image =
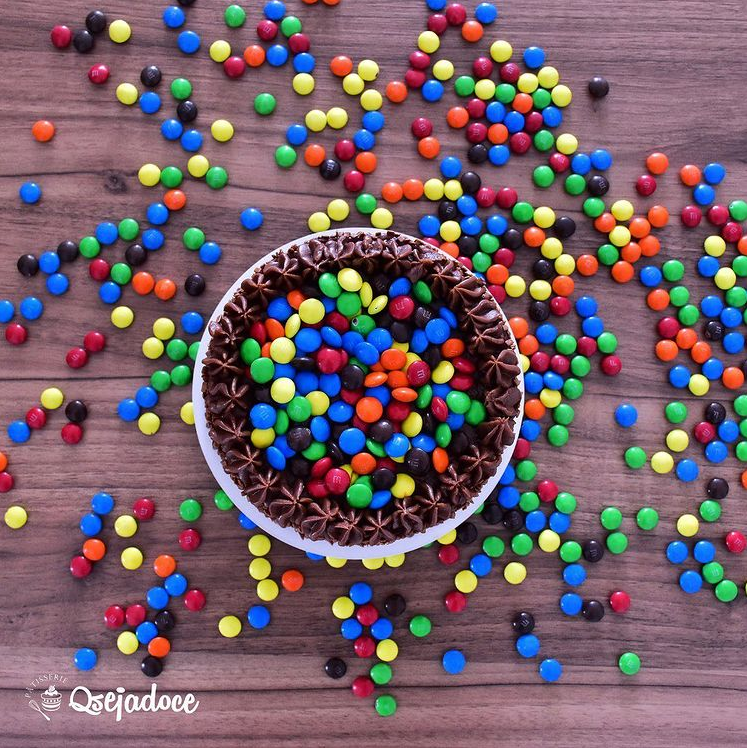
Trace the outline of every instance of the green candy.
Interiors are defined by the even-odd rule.
[[[375,709],[378,714],[383,717],[393,716],[397,709],[397,703],[395,698],[387,693],[378,697],[375,702]]]
[[[642,448],[634,446],[627,449],[624,454],[624,458],[627,465],[632,469],[640,469],[646,464],[647,458],[646,454]]]
[[[685,269],[684,264],[678,260],[671,259],[666,261],[661,268],[664,279],[670,282],[678,282],[684,277]]]
[[[534,480],[538,471],[536,464],[532,460],[525,459],[516,464],[516,477],[523,482],[528,482]]]
[[[747,202],[741,199],[732,201],[729,205],[729,211],[733,220],[740,222],[747,220]]]
[[[457,78],[454,83],[454,90],[457,95],[463,97],[470,96],[474,93],[475,87],[475,80],[470,76],[463,75]]]
[[[132,270],[128,264],[120,262],[113,265],[110,270],[110,278],[116,283],[121,286],[125,285],[130,282],[132,275]]]
[[[174,338],[169,341],[166,347],[166,353],[169,359],[173,361],[181,361],[187,356],[188,350],[188,346],[186,342],[178,338]]]
[[[275,152],[275,160],[278,166],[282,168],[291,168],[296,163],[298,156],[297,152],[293,147],[283,144],[285,145],[278,146]]]
[[[635,652],[625,652],[618,658],[618,666],[621,672],[626,675],[634,675],[639,672],[641,665],[640,657]]]
[[[575,196],[581,195],[586,190],[586,182],[583,176],[576,174],[571,174],[565,179],[564,186],[565,191],[570,195]]]
[[[536,109],[542,110],[548,106],[552,101],[550,92],[547,90],[539,87],[532,95],[533,102]],[[553,143],[554,145],[554,138]]]
[[[166,166],[161,172],[160,180],[164,187],[171,189],[178,187],[183,182],[183,174],[181,170],[174,166]]]
[[[555,173],[551,167],[547,165],[540,165],[533,170],[533,181],[536,186],[544,189],[549,187],[555,182]]]
[[[510,104],[514,99],[516,95],[516,90],[513,85],[506,83],[502,83],[497,86],[495,93],[495,99],[504,104]]]
[[[319,288],[322,293],[330,298],[338,298],[342,292],[342,289],[338,283],[336,275],[328,272],[320,274],[318,282]]]
[[[533,220],[534,213],[534,209],[530,203],[522,201],[518,201],[512,208],[512,216],[517,223],[526,224]]]
[[[590,197],[585,200],[583,204],[583,211],[587,217],[596,218],[602,215],[605,210],[605,205],[603,199],[596,197]]]
[[[386,452],[383,446],[379,443],[367,437],[366,442],[366,449],[372,454],[377,457],[386,457]]]
[[[498,536],[492,535],[487,537],[483,540],[482,547],[485,554],[492,558],[498,558],[504,553],[505,547],[505,542]]]
[[[740,395],[734,399],[733,404],[734,409],[737,415],[743,417],[747,416],[747,395]]]
[[[139,224],[134,218],[124,218],[118,225],[118,233],[120,238],[125,241],[132,241],[139,235]]]
[[[368,335],[376,326],[376,322],[371,316],[362,314],[354,317],[351,323],[351,329],[354,331],[359,333],[364,336]]]
[[[432,386],[429,383],[419,388],[417,397],[415,404],[417,408],[426,408],[429,406],[433,396]]]
[[[606,545],[609,551],[613,554],[618,555],[624,553],[628,546],[628,538],[623,532],[613,532],[607,536]]]
[[[606,266],[612,266],[618,261],[620,256],[619,251],[613,244],[602,244],[597,251],[597,257],[600,263]]]
[[[563,333],[558,336],[555,341],[555,347],[557,352],[563,355],[568,356],[574,354],[577,349],[577,341],[575,337],[569,334]]]
[[[199,341],[194,341],[189,347],[188,353],[189,357],[192,361],[196,360],[199,350],[199,345],[200,345]]]
[[[246,12],[239,4],[232,4],[227,7],[224,12],[224,20],[227,26],[231,28],[237,28],[243,26],[246,20]]]
[[[680,323],[685,326],[691,326],[695,324],[700,317],[700,312],[697,306],[691,304],[687,304],[679,309],[677,317]]]
[[[536,149],[541,152],[546,152],[552,149],[555,143],[555,139],[552,133],[545,129],[540,130],[534,135],[533,142]],[[552,179],[550,182],[551,185],[554,180],[555,174],[549,166],[543,167],[551,172]]]
[[[577,509],[577,501],[574,495],[568,492],[562,491],[558,493],[558,494],[555,500],[555,508],[561,513],[570,515]]]
[[[682,307],[687,304],[690,298],[690,291],[684,286],[674,286],[670,291],[670,303],[674,306],[678,308]]]
[[[160,370],[152,372],[150,379],[150,385],[159,393],[168,391],[172,385],[171,376],[168,371]]]
[[[738,591],[737,585],[731,580],[724,579],[717,584],[714,590],[714,593],[717,599],[722,602],[731,602],[737,597]]]
[[[465,415],[465,421],[470,425],[474,426],[478,425],[484,421],[487,415],[486,407],[479,400],[470,400],[470,406]]]
[[[203,230],[197,227],[189,227],[184,232],[182,238],[183,243],[186,248],[192,251],[197,251],[205,242],[206,236]]]
[[[450,427],[445,423],[441,423],[436,427],[435,434],[435,438],[437,443],[440,447],[445,448],[450,444],[452,437],[452,432]]]
[[[703,579],[712,584],[717,584],[724,578],[724,570],[722,565],[719,562],[713,561],[703,565],[702,570]]]
[[[687,407],[684,403],[677,401],[672,401],[665,406],[665,416],[668,421],[673,424],[679,424],[684,422],[688,416],[688,411]]]
[[[264,357],[259,357],[250,364],[250,374],[253,380],[259,384],[264,384],[268,382],[273,378],[275,369],[274,363],[270,358]]]
[[[466,414],[469,410],[471,405],[471,401],[468,395],[464,392],[453,390],[446,395],[446,404],[451,412],[460,415]]]
[[[597,339],[597,343],[599,351],[605,354],[611,354],[616,351],[618,343],[616,336],[610,332],[606,331],[601,333]]]
[[[430,619],[423,615],[416,615],[409,621],[409,629],[412,634],[417,637],[420,638],[424,637],[431,633],[432,625]]]
[[[269,93],[258,93],[254,99],[254,108],[257,113],[263,116],[269,115],[273,113],[277,105],[276,97]]]
[[[427,304],[432,303],[433,295],[431,289],[424,281],[418,280],[414,285],[412,291],[416,299],[422,303]],[[487,234],[482,236],[488,236]]]
[[[637,512],[636,519],[637,524],[640,529],[647,531],[653,530],[658,525],[659,519],[658,511],[651,507],[643,507]]]
[[[600,515],[600,522],[603,528],[612,531],[616,530],[621,526],[622,520],[622,513],[617,507],[612,506],[604,508]]]
[[[583,383],[574,377],[569,377],[565,382],[562,389],[563,395],[570,400],[575,400],[580,398],[583,393]]]
[[[492,264],[492,260],[490,256],[484,252],[478,251],[472,257],[472,263],[475,271],[485,273]]]
[[[519,506],[521,510],[528,513],[539,508],[540,504],[540,500],[538,494],[534,492],[529,491],[521,493],[520,497]]]
[[[240,347],[240,355],[244,363],[248,365],[252,364],[255,360],[259,358],[261,354],[261,348],[259,342],[253,338],[248,338],[243,341]]]
[[[709,522],[715,522],[720,518],[722,510],[720,505],[717,501],[709,500],[705,500],[700,504],[699,513],[703,520]]]
[[[376,685],[385,685],[390,682],[392,675],[392,668],[387,662],[379,662],[370,668],[369,675]]]
[[[574,563],[580,559],[582,554],[582,546],[576,541],[566,541],[560,546],[559,553],[561,560],[567,563]]]
[[[303,422],[309,419],[311,415],[311,404],[306,397],[296,396],[287,404],[287,412],[289,419],[298,422]]]
[[[555,423],[565,426],[570,425],[573,421],[575,416],[575,412],[573,407],[565,403],[561,403],[555,408],[554,408],[552,413]]]
[[[511,538],[511,548],[514,554],[524,557],[530,554],[534,547],[533,539],[526,533],[518,533]]]
[[[90,259],[95,257],[100,253],[101,249],[100,243],[98,241],[95,236],[86,236],[79,241],[79,251],[82,256]]]
[[[180,364],[173,368],[170,375],[171,380],[175,386],[184,386],[190,383],[192,379],[192,370],[188,365]]]
[[[197,520],[201,517],[203,509],[201,503],[195,499],[189,498],[180,503],[179,512],[181,519],[187,522],[192,522]]]
[[[547,440],[552,446],[561,447],[568,443],[569,437],[569,432],[566,426],[559,424],[555,424],[549,428],[547,432]]]
[[[356,198],[355,203],[356,208],[362,215],[370,215],[377,208],[377,201],[375,196],[369,193],[362,193]]]
[[[371,503],[373,494],[370,487],[358,481],[348,488],[346,494],[346,498],[350,506],[357,508],[365,508]]]
[[[478,241],[478,244],[482,252],[488,255],[494,254],[500,247],[500,240],[494,235],[486,232],[481,235]]]
[[[302,23],[299,18],[290,15],[283,18],[280,24],[281,33],[287,38],[302,31]]]
[[[347,291],[343,291],[337,299],[336,302],[336,307],[338,311],[346,317],[351,318],[359,314],[362,308],[360,297],[357,293]]]
[[[277,413],[276,422],[273,428],[277,436],[287,433],[290,424],[290,420],[288,415],[286,411],[282,410],[278,410]]]
[[[586,377],[591,372],[591,362],[586,356],[580,355],[576,355],[571,358],[570,367],[571,371],[574,376],[582,378]]]
[[[184,78],[175,78],[171,84],[170,90],[173,97],[178,100],[183,100],[189,98],[193,90],[190,81]]]
[[[234,504],[228,495],[222,489],[218,489],[214,495],[214,501],[215,505],[219,510],[223,511],[227,511],[233,508]]]
[[[209,168],[205,176],[205,180],[208,186],[212,189],[222,189],[228,183],[228,173],[222,166],[214,166]]]

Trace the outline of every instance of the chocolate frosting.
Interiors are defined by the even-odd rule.
[[[344,545],[383,545],[438,525],[471,501],[496,470],[503,449],[513,441],[521,396],[517,385],[520,371],[517,354],[497,304],[483,282],[465,269],[462,264],[427,243],[390,232],[374,235],[342,232],[334,236],[311,240],[276,254],[243,282],[217,321],[209,325],[211,340],[201,367],[208,431],[229,475],[249,501],[281,526],[293,526],[302,536]],[[451,464],[442,475],[432,471],[417,480],[414,496],[394,500],[380,510],[350,508],[344,497],[315,499],[306,494],[303,480],[271,468],[262,455],[249,441],[248,411],[255,402],[240,354],[240,346],[254,322],[263,319],[270,300],[304,286],[315,286],[319,275],[350,266],[369,276],[383,273],[393,278],[404,276],[414,283],[422,278],[430,285],[435,299],[445,302],[458,317],[468,353],[474,358],[481,378],[468,394],[485,402],[487,419],[476,428],[478,441],[461,454],[450,454]]]

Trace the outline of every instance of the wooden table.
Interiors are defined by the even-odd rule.
[[[615,380],[594,372],[578,405],[570,444],[560,452],[541,440],[534,451],[541,473],[579,497],[571,535],[601,538],[598,511],[609,503],[622,507],[631,550],[593,566],[583,594],[601,599],[622,587],[634,598],[629,614],[608,616],[599,624],[564,619],[557,606],[563,589],[557,557],[534,551],[526,584],[510,589],[497,572],[484,580],[461,615],[447,614],[441,601],[454,572],[437,563],[434,549],[409,555],[403,568],[369,572],[355,562],[338,571],[277,544],[270,553],[275,570],[298,566],[306,576],[306,586],[273,602],[271,626],[229,641],[218,636],[217,619],[229,611],[242,616],[257,599],[248,573],[247,532],[211,504],[214,485],[191,430],[177,416],[188,390],[167,393],[157,408],[164,421],[160,434],[150,439],[116,417],[116,402],[134,393],[154,368],[138,351],[155,318],[193,308],[208,314],[232,280],[270,248],[306,232],[306,217],[343,191],[301,165],[281,174],[272,158],[287,125],[311,107],[348,106],[357,128],[360,113],[326,69],[333,54],[376,57],[383,82],[400,75],[426,16],[422,2],[391,3],[345,0],[336,8],[289,3],[311,35],[319,72],[316,92],[305,102],[289,91],[290,71],[262,68],[230,82],[204,52],[212,40],[225,37],[238,50],[255,41],[256,3],[243,30],[227,30],[221,18],[224,4],[202,0],[188,10],[188,25],[201,33],[204,51],[192,59],[175,51],[175,34],[160,23],[161,4],[136,0],[106,4],[107,13],[129,19],[134,37],[120,48],[102,38],[90,56],[52,49],[47,35],[54,22],[79,27],[90,6],[74,0],[41,4],[17,0],[0,10],[0,141],[4,145],[0,171],[0,298],[40,293],[47,311],[23,348],[2,347],[0,423],[20,417],[51,383],[90,405],[85,440],[73,448],[60,441],[61,412],[25,446],[7,448],[18,487],[1,501],[27,506],[30,520],[21,532],[0,528],[3,603],[0,615],[0,742],[3,746],[100,745],[126,738],[140,745],[543,745],[742,746],[747,684],[743,597],[730,606],[717,603],[708,589],[691,599],[677,588],[677,570],[664,560],[664,545],[675,537],[674,520],[703,500],[703,480],[687,485],[647,469],[634,474],[623,465],[622,450],[636,442],[651,452],[664,445],[663,405],[676,394],[666,383],[666,368],[652,357],[655,318],[639,285],[616,286],[603,273],[578,285],[599,298],[602,315],[619,338],[625,369]],[[484,43],[469,47],[451,31],[442,49],[462,74],[493,38],[543,46],[577,95],[565,123],[585,148],[608,147],[614,152],[613,194],[631,198],[647,152],[664,148],[673,164],[656,197],[677,211],[689,199],[675,176],[681,163],[720,160],[730,169],[721,202],[744,196],[743,101],[745,23],[742,2],[549,0],[524,3],[506,0]],[[181,293],[170,304],[124,292],[137,317],[128,332],[112,329],[82,260],[71,268],[72,290],[61,299],[44,294],[42,277],[24,279],[14,271],[16,257],[89,234],[98,221],[137,216],[162,192],[141,188],[135,174],[144,161],[185,166],[184,152],[159,136],[159,120],[116,103],[114,88],[150,62],[163,67],[163,116],[172,114],[167,82],[181,74],[193,81],[201,129],[220,116],[234,122],[237,136],[225,146],[206,138],[205,154],[230,172],[230,187],[218,193],[188,179],[188,208],[167,226],[168,247],[148,261],[148,270],[181,283],[189,272],[205,271],[209,290],[197,301]],[[90,717],[63,707],[48,723],[26,706],[23,690],[40,673],[66,676],[63,692],[83,683],[95,692],[122,686],[142,694],[150,685],[139,671],[140,657],[117,653],[114,633],[101,625],[106,606],[140,600],[155,580],[149,566],[156,554],[175,551],[190,582],[208,592],[208,607],[191,614],[178,603],[173,653],[157,683],[160,691],[195,693],[201,704],[194,715],[148,714]],[[329,612],[330,601],[357,579],[373,581],[376,602],[395,590],[407,596],[408,616],[422,612],[433,619],[433,633],[421,642],[396,623],[401,652],[391,687],[400,711],[385,721],[349,693],[351,678],[364,672]],[[415,115],[431,116],[445,153],[464,154],[463,134],[448,130],[442,117],[456,99],[450,91],[439,106],[424,107],[417,94],[399,108],[385,107],[389,125],[378,138],[379,167],[366,186],[376,193],[386,180],[437,175],[437,166],[419,159],[407,126]],[[159,512],[130,542],[115,536],[109,519],[103,535],[110,554],[85,581],[71,579],[67,561],[81,546],[77,522],[97,490],[110,490],[123,512],[142,494],[156,498]],[[544,656],[557,656],[566,666],[561,685],[541,685],[534,662],[519,661],[509,620],[521,608],[534,611]],[[522,194],[580,218],[576,203],[557,187],[542,198],[531,188],[530,168],[540,162],[536,154],[514,159],[503,170],[480,169],[488,184],[516,186]],[[702,478],[721,474],[733,484],[720,523],[703,531],[712,540],[744,524],[739,469],[732,457],[722,468],[704,467]],[[190,495],[202,500],[206,514],[196,523],[205,541],[193,556],[178,552],[179,503]],[[221,264],[205,269],[178,239],[189,225],[198,225],[225,250]],[[107,332],[107,350],[79,372],[66,368],[63,355],[93,327]],[[706,230],[684,233],[676,221],[663,232],[664,257],[686,257],[690,276]],[[631,432],[615,427],[611,412],[625,398],[639,406],[640,422]],[[73,650],[87,644],[100,652],[97,670],[82,675],[72,668]],[[445,676],[439,658],[450,647],[463,648],[469,664],[460,676]],[[651,534],[635,531],[634,514],[643,504],[658,507],[663,521]],[[58,135],[46,146],[32,141],[28,129],[37,118],[54,119]],[[593,104],[584,89],[592,74],[606,75],[613,87],[608,99]],[[619,674],[616,658],[627,649],[640,653],[644,668],[634,679]],[[237,215],[247,205],[261,208],[266,223],[255,235],[242,230]],[[124,571],[117,558],[133,542],[144,550],[147,563],[137,572]],[[260,119],[252,109],[253,96],[271,90],[280,101],[274,116]],[[400,204],[395,227],[411,232],[427,206]],[[45,190],[41,205],[21,206],[16,189],[31,178]],[[350,674],[339,683],[326,678],[321,667],[329,656],[346,657]],[[583,225],[568,246],[574,255],[594,250],[600,241]],[[98,61],[112,65],[110,83],[96,87],[86,80],[88,66]],[[747,575],[744,559],[728,557],[727,572],[740,585]],[[701,417],[702,402],[682,397],[691,407],[689,426]],[[524,251],[518,265],[525,273],[534,254]],[[524,301],[507,304],[508,313],[525,313]],[[569,318],[563,328],[577,332],[577,319]],[[693,292],[706,286],[690,278]],[[121,258],[121,247],[103,254]]]

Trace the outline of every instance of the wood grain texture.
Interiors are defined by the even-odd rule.
[[[527,583],[510,590],[497,573],[482,582],[461,616],[446,615],[441,602],[454,572],[436,563],[433,549],[409,555],[404,567],[372,573],[352,562],[338,572],[277,544],[270,553],[275,570],[296,566],[307,576],[304,590],[273,602],[271,627],[228,641],[218,637],[216,622],[226,611],[242,615],[257,599],[247,572],[246,532],[210,504],[214,486],[192,433],[177,417],[186,392],[170,391],[157,409],[165,422],[158,436],[149,440],[114,415],[117,401],[135,390],[154,368],[138,351],[155,317],[194,308],[207,314],[233,279],[260,255],[306,231],[306,217],[342,191],[302,165],[280,174],[271,155],[288,125],[313,107],[348,106],[356,128],[359,112],[325,67],[334,54],[376,58],[383,82],[399,75],[425,18],[424,3],[345,0],[335,9],[289,1],[310,34],[319,69],[315,94],[304,101],[289,90],[291,70],[255,70],[233,83],[202,53],[194,59],[181,56],[159,18],[164,3],[111,1],[105,10],[132,23],[133,39],[121,48],[102,40],[89,57],[50,48],[47,30],[58,21],[77,27],[90,7],[81,0],[13,0],[0,8],[0,143],[0,299],[42,291],[42,278],[22,279],[13,268],[18,253],[53,248],[61,239],[89,234],[99,220],[141,215],[158,192],[141,189],[135,174],[144,161],[185,166],[184,153],[159,137],[157,118],[118,105],[113,90],[119,80],[135,81],[143,64],[159,64],[167,81],[180,74],[193,80],[201,127],[222,116],[236,125],[236,137],[226,146],[207,140],[205,154],[229,170],[231,186],[219,194],[187,181],[188,208],[167,226],[167,247],[148,262],[148,270],[179,280],[202,267],[178,240],[185,227],[198,224],[225,249],[222,263],[205,271],[209,290],[195,303],[182,294],[171,305],[125,292],[138,317],[129,332],[114,331],[81,262],[72,269],[72,289],[65,298],[50,301],[27,346],[0,349],[0,424],[20,416],[52,382],[90,405],[85,441],[75,448],[60,443],[61,413],[26,446],[8,450],[18,487],[1,504],[22,503],[31,512],[28,527],[15,534],[0,526],[0,746],[100,745],[126,737],[140,745],[445,745],[550,745],[741,746],[747,693],[743,597],[730,607],[715,603],[708,590],[690,600],[676,587],[676,571],[662,557],[678,516],[703,500],[703,481],[688,485],[646,469],[633,475],[623,467],[622,451],[634,442],[651,452],[663,446],[662,406],[672,397],[664,367],[652,359],[653,321],[640,286],[617,287],[601,275],[578,286],[599,296],[602,314],[619,338],[625,369],[618,379],[590,376],[567,447],[560,452],[541,442],[535,452],[541,476],[554,479],[580,499],[571,535],[580,539],[599,535],[598,512],[609,503],[622,507],[632,543],[628,554],[593,566],[583,594],[601,599],[620,586],[634,596],[630,613],[594,624],[563,618],[556,603],[562,590],[558,558],[533,553]],[[441,50],[463,73],[494,37],[543,46],[577,95],[563,128],[578,134],[583,148],[611,147],[616,157],[612,175],[614,196],[630,198],[646,152],[664,148],[674,165],[720,159],[730,170],[720,201],[745,196],[744,12],[742,2],[505,0],[499,22],[471,49],[452,32]],[[93,689],[147,690],[137,657],[121,656],[100,620],[107,604],[138,601],[154,579],[147,565],[160,552],[177,552],[178,503],[187,496],[200,497],[207,510],[197,524],[205,542],[197,554],[178,557],[191,583],[207,591],[209,606],[198,615],[182,609],[160,690],[193,690],[202,702],[195,716],[133,715],[121,723],[61,711],[50,725],[24,705],[23,688],[41,672],[58,672]],[[377,602],[396,589],[408,597],[408,612],[429,614],[435,629],[425,641],[416,641],[397,623],[401,652],[390,689],[401,705],[396,717],[384,721],[350,694],[349,683],[365,669],[338,634],[328,604],[357,579],[373,580]],[[71,579],[65,567],[81,541],[76,525],[93,491],[110,488],[124,511],[138,495],[157,499],[158,516],[128,542],[105,530],[110,556],[83,582]],[[386,107],[389,125],[378,140],[379,168],[366,187],[375,192],[389,179],[436,176],[438,166],[419,159],[407,126],[420,113],[432,117],[445,152],[464,154],[462,134],[448,131],[442,115],[457,99],[449,92],[440,105],[425,109],[416,95],[400,108]],[[535,663],[518,661],[508,620],[519,608],[534,611],[545,656],[557,656],[567,668],[559,686],[539,685]],[[224,3],[201,0],[187,12],[204,45],[224,37],[238,50],[253,42],[259,4],[247,4],[251,20],[243,30],[227,30],[221,19]],[[77,373],[66,368],[63,353],[93,326],[110,331],[107,351]],[[499,171],[480,169],[488,184],[516,186],[522,196],[538,200],[529,175],[540,158],[530,154]],[[733,483],[720,524],[703,532],[712,540],[744,522],[744,492],[737,488],[738,466],[731,460],[717,471]],[[690,275],[706,230],[685,234],[676,225],[666,230],[662,257],[686,257]],[[612,410],[622,398],[638,405],[641,420],[632,434],[613,427]],[[461,646],[470,661],[462,676],[446,678],[438,662],[444,649]],[[87,675],[74,673],[71,653],[82,644],[98,648],[99,667]],[[652,534],[634,532],[634,512],[647,503],[658,507],[663,521]],[[28,127],[40,116],[55,120],[59,134],[45,147],[31,141]],[[263,209],[266,224],[254,236],[242,231],[237,213],[249,204]],[[123,572],[117,556],[132,541],[144,550],[147,564],[137,572]],[[583,88],[595,72],[610,78],[610,98],[592,105]],[[45,190],[41,205],[20,206],[17,185],[33,177]],[[332,654],[348,659],[349,675],[338,683],[325,678],[321,665]],[[280,104],[273,117],[260,119],[251,102],[261,90],[276,93]],[[638,651],[645,668],[631,680],[615,667],[620,652]],[[678,208],[688,197],[671,173],[656,198]],[[113,66],[110,84],[95,88],[86,79],[87,66],[101,60]],[[400,204],[395,228],[411,232],[426,206]],[[578,218],[575,202],[555,188],[541,200]],[[593,250],[595,237],[583,227],[568,245],[574,255]],[[745,560],[729,557],[727,573],[741,585],[747,575]],[[686,396],[692,425],[702,405]],[[512,302],[507,313],[524,312],[526,302]],[[533,257],[526,251],[517,264],[526,271]],[[163,84],[164,114],[173,105]],[[575,318],[561,327],[576,332]]]

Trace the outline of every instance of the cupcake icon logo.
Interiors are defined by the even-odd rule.
[[[30,684],[26,687],[24,692],[29,708],[41,715],[47,722],[51,722],[51,715],[60,710],[62,702],[62,693],[58,690],[58,686],[65,687],[68,683],[68,678],[57,673],[43,673],[32,680]]]

